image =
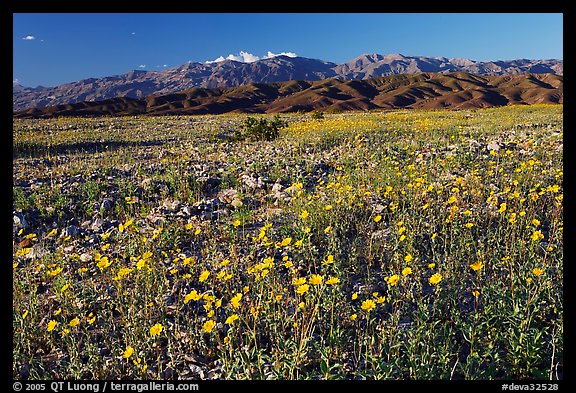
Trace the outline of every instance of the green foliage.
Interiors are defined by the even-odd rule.
[[[265,118],[258,118],[248,117],[246,118],[242,127],[243,132],[236,136],[238,139],[242,140],[246,139],[254,141],[271,141],[275,139],[280,135],[279,132],[280,129],[287,126],[287,122],[284,121],[277,115],[270,121]]]
[[[15,120],[13,140],[38,144],[37,157],[14,158],[13,204],[26,217],[29,227],[13,236],[13,378],[56,379],[192,379],[190,363],[218,364],[216,377],[230,379],[561,379],[563,366],[563,139],[562,106],[538,106],[448,111],[393,110],[329,114],[321,121],[294,114],[283,115],[291,124],[281,130],[282,137],[263,144],[214,140],[217,130],[276,123],[271,114],[249,120],[247,115],[200,116],[116,119]],[[117,223],[100,232],[84,225],[87,236],[61,236],[71,218],[91,224],[94,213]],[[95,151],[71,151],[50,158],[50,145],[73,145],[77,139],[86,142],[121,140],[126,142]],[[179,208],[169,214],[166,202],[199,203],[189,214]],[[486,147],[491,140],[505,145],[492,154]],[[256,187],[247,186],[246,172],[261,184]],[[156,323],[164,327],[159,337],[150,332]],[[206,177],[220,179],[219,185],[207,187]],[[111,208],[100,208],[103,198],[112,200]]]
[[[324,113],[321,111],[315,111],[311,113],[311,118],[315,120],[320,120],[324,119]]]

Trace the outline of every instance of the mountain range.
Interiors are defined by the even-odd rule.
[[[274,113],[317,110],[328,111],[409,108],[476,108],[516,104],[563,103],[563,76],[551,74],[527,74],[492,76],[482,76],[460,72],[443,74],[428,73],[393,75],[360,80],[342,80],[331,78],[318,81],[303,81],[275,82],[267,84],[256,83],[228,88],[194,88],[175,93],[152,95],[142,99],[123,97],[111,98],[101,101],[76,103],[29,109],[15,112],[13,116],[23,118],[36,118],[62,116],[138,115],[216,114],[230,112],[255,113]]]
[[[196,88],[223,89],[253,84],[270,83],[295,80],[312,82],[332,78],[344,81],[351,80],[365,80],[377,77],[401,74],[436,73],[442,74],[462,72],[478,75],[495,76],[513,74],[552,74],[563,75],[563,60],[534,60],[522,59],[507,61],[493,61],[483,62],[460,58],[409,56],[398,54],[365,54],[343,64],[338,64],[321,60],[298,57],[278,56],[247,63],[230,60],[208,63],[200,63],[192,62],[162,71],[133,70],[121,75],[87,79],[52,87],[39,86],[35,88],[13,85],[13,111],[19,111],[30,108],[43,108],[49,106],[113,99],[121,97],[129,99],[143,99],[152,95],[163,95]]]

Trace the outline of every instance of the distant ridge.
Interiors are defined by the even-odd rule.
[[[364,54],[341,65],[330,62],[300,57],[278,56],[249,63],[245,63],[229,60],[211,63],[189,63],[158,72],[152,71],[133,70],[124,74],[99,78],[92,78],[53,87],[40,87],[33,88],[13,85],[13,111],[89,101],[99,101],[111,98],[123,97],[141,99],[154,94],[167,94],[197,87],[206,88],[223,88],[247,85],[255,83],[268,83],[295,80],[317,81],[329,78],[337,78],[341,80],[363,80],[383,76],[402,74],[465,72],[478,75],[539,74],[552,74],[563,75],[563,60],[534,60],[522,59],[506,61],[477,62],[469,59],[455,58],[415,56],[406,56],[399,54]]]
[[[266,84],[256,83],[230,88],[194,88],[175,93],[153,95],[140,99],[125,97],[113,98],[95,102],[86,102],[17,111],[13,115],[18,118],[42,118],[58,116],[149,115],[214,114],[231,112],[254,113],[273,113],[320,110],[332,111],[407,108],[478,108],[518,104],[563,103],[563,76],[552,74],[529,74],[490,76],[483,76],[460,72],[443,74],[436,73],[402,74],[359,80],[342,81],[334,78],[317,81],[299,81],[277,82]]]

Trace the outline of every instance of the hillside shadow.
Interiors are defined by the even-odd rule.
[[[69,143],[64,143],[52,145],[47,145],[44,143],[29,142],[19,143],[15,143],[13,147],[13,159],[20,158],[32,158],[50,155],[77,154],[93,153],[116,150],[123,147],[136,147],[159,146],[169,142],[166,140],[159,140],[158,139],[145,141],[93,141]]]

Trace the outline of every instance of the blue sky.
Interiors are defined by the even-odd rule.
[[[365,53],[400,53],[406,55],[464,57],[476,60],[507,60],[519,58],[538,59],[563,58],[563,15],[559,13],[483,14],[429,13],[378,13],[372,14],[348,13],[202,14],[167,14],[163,13],[121,14],[99,14],[95,13],[75,14],[13,14],[13,80],[25,86],[53,86],[82,79],[121,74],[133,69],[156,71],[183,64],[189,61],[200,62],[214,60],[220,56],[237,55],[243,51],[263,58],[269,51],[275,54],[289,52],[302,56],[343,63]]]

